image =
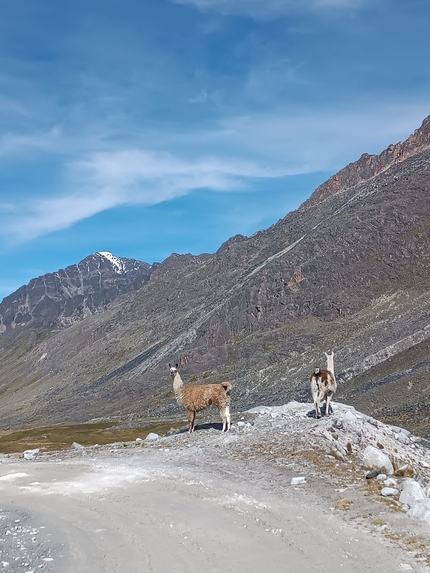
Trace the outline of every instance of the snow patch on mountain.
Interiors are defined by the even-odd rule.
[[[124,264],[122,260],[111,253],[109,252],[99,252],[95,253],[103,257],[109,261],[112,265],[114,269],[114,271],[118,274],[123,274],[125,271]]]

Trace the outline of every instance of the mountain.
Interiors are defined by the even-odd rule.
[[[303,205],[267,229],[246,238],[239,235],[225,242],[215,254],[194,256],[173,254],[156,268],[142,287],[114,300],[104,312],[98,312],[58,332],[46,325],[0,336],[0,408],[2,428],[60,423],[75,423],[116,416],[133,424],[148,417],[168,417],[183,412],[175,403],[167,363],[178,362],[185,383],[215,382],[229,379],[233,382],[232,405],[233,413],[258,404],[276,405],[295,400],[309,400],[309,374],[316,365],[325,366],[324,351],[333,350],[339,388],[335,399],[347,401],[365,413],[430,437],[428,424],[430,355],[429,351],[430,331],[430,118],[405,142],[389,146],[380,156],[365,155],[322,184]]]
[[[119,258],[107,252],[98,252],[88,256],[77,264],[69,266],[54,273],[49,273],[32,280],[4,299],[0,305],[0,333],[6,333],[30,325],[41,327],[59,328],[67,326],[103,310],[120,295],[138,289],[149,280],[151,274],[157,265],[152,266],[147,263],[127,258]]]

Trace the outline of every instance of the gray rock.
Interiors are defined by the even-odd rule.
[[[408,444],[410,443],[410,439],[403,433],[401,432],[396,434],[395,433],[395,438],[403,444],[407,445]]]
[[[419,501],[425,498],[425,494],[424,491],[418,482],[411,478],[405,478],[401,483],[401,494],[399,500],[402,504],[408,505],[409,507],[413,507],[417,501]]]
[[[39,454],[40,450],[40,449],[36,448],[38,449],[28,450],[24,451],[23,453],[24,459],[28,460],[32,460],[37,458],[37,454]]]
[[[306,477],[301,476],[299,477],[295,477],[291,478],[290,484],[293,485],[305,484],[306,482]]]
[[[149,442],[158,440],[159,439],[159,435],[155,433],[151,432],[146,436],[145,441]]]
[[[356,422],[357,418],[355,414],[351,411],[349,410],[345,413],[344,417],[344,421],[354,423],[352,422]]]
[[[82,445],[76,442],[73,442],[71,446],[71,449],[74,450],[82,450],[86,448]]]
[[[271,407],[263,406],[258,406],[246,411],[246,413],[257,414],[267,414],[271,412],[272,410],[272,408]]]
[[[382,470],[388,475],[392,475],[394,472],[393,466],[388,456],[376,448],[372,446],[367,446],[362,455],[362,462],[364,466],[370,469],[380,468]]]
[[[366,479],[372,479],[376,477],[380,478],[379,477],[381,470],[379,467],[377,467],[372,470],[366,473]]]
[[[412,436],[411,432],[410,432],[404,428],[396,426],[390,425],[391,430],[396,434],[402,434],[409,438]]]
[[[381,495],[385,497],[394,496],[398,494],[399,492],[399,490],[395,488],[389,487],[383,487],[381,491]]]
[[[430,499],[422,499],[418,501],[408,510],[407,515],[413,517],[423,520],[430,523]]]

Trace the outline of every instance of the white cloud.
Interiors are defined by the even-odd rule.
[[[413,130],[419,126],[429,111],[427,102],[416,102],[409,105],[391,103],[386,100],[383,106],[369,103],[360,108],[330,110],[326,109],[316,110],[295,109],[278,111],[277,113],[246,116],[236,116],[223,119],[220,125],[223,131],[227,134],[230,144],[234,144],[246,155],[258,155],[261,163],[265,158],[273,165],[281,165],[290,172],[301,173],[320,171],[334,171],[359,158],[361,154],[366,152],[376,154],[382,152],[389,144],[404,140]],[[214,131],[213,138],[221,137]]]
[[[344,8],[359,7],[364,4],[367,0],[173,0],[174,3],[193,5],[202,11],[207,10],[214,10],[226,15],[246,15],[255,18],[272,18],[296,12],[303,12],[327,9],[339,9]]]
[[[61,130],[58,126],[54,126],[46,132],[43,132],[22,134],[12,133],[5,133],[0,139],[0,154],[19,152],[19,153],[30,149],[35,150],[58,152],[59,150],[59,142],[61,138]]]
[[[244,188],[245,180],[251,178],[265,178],[286,176],[287,170],[280,168],[264,168],[247,161],[231,161],[211,157],[194,160],[185,160],[168,153],[132,149],[126,151],[95,153],[86,160],[70,164],[69,168],[75,191],[58,197],[30,201],[25,208],[21,205],[3,224],[0,232],[14,243],[25,242],[47,233],[66,228],[81,220],[117,206],[137,204],[152,205],[184,195],[195,189],[205,188],[217,191],[229,191]]]

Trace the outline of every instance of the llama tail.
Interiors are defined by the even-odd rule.
[[[229,382],[223,382],[222,381],[221,386],[223,386],[227,395],[229,395],[233,387],[231,383]]]

